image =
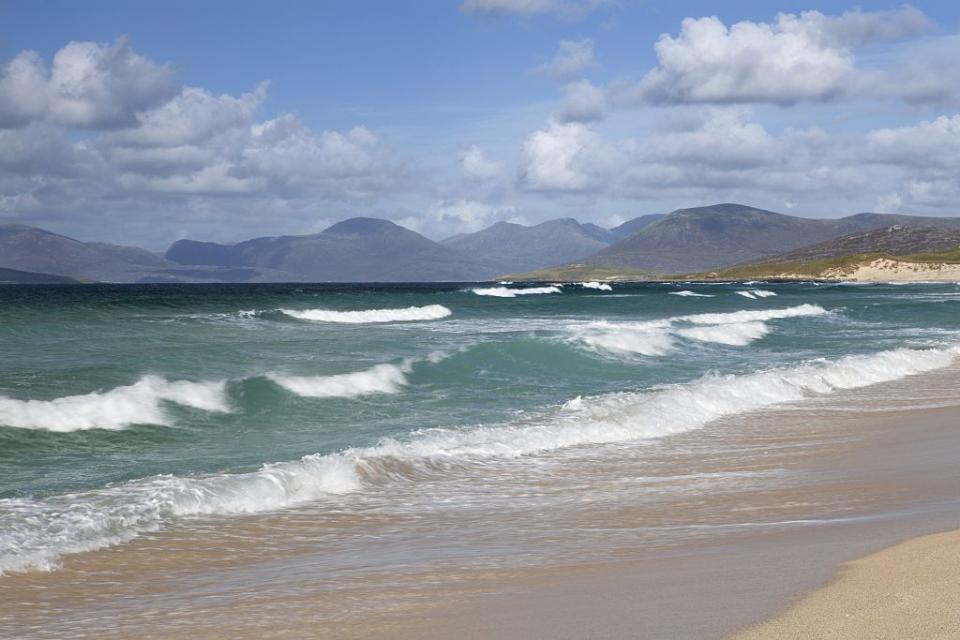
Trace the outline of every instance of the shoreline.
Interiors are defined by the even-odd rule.
[[[951,531],[916,537],[842,565],[833,581],[803,598],[775,617],[738,633],[729,640],[764,640],[778,638],[794,638],[852,640],[869,637],[898,638],[922,638],[926,640],[944,640],[955,637],[960,627],[960,528]]]
[[[960,364],[950,368],[848,392],[846,399],[733,416],[705,428],[645,444],[643,454],[568,460],[570,481],[556,489],[607,482],[619,498],[631,487],[623,479],[725,471],[760,472],[751,489],[718,491],[712,483],[677,494],[672,508],[640,501],[598,505],[581,514],[547,512],[500,515],[498,544],[516,543],[537,524],[559,547],[578,549],[572,557],[543,556],[528,564],[509,567],[469,566],[459,561],[418,565],[408,559],[415,537],[399,539],[405,556],[375,561],[359,555],[338,575],[329,575],[331,546],[320,546],[328,533],[338,545],[354,536],[390,539],[389,532],[404,528],[395,515],[380,524],[350,516],[336,524],[336,514],[311,508],[234,519],[227,528],[217,521],[174,528],[116,547],[69,557],[59,572],[10,575],[0,581],[0,624],[23,638],[83,637],[84,632],[100,638],[178,638],[187,633],[198,640],[308,637],[428,639],[435,638],[653,638],[719,640],[777,615],[800,597],[829,583],[841,565],[913,537],[958,528],[960,474],[954,454],[960,444]],[[464,533],[464,519],[418,519],[417,530],[430,546],[444,528],[458,538]],[[679,528],[687,533],[665,541],[665,535]],[[565,478],[558,458],[553,475]],[[333,525],[327,533],[317,527],[323,520]]]
[[[873,564],[874,555],[899,554],[900,547],[960,528],[960,502],[955,498],[949,502],[783,529],[762,527],[686,549],[644,555],[642,549],[617,561],[579,566],[532,569],[485,584],[481,598],[438,606],[413,625],[400,621],[369,634],[362,632],[353,637],[437,640],[450,637],[519,640],[531,637],[617,639],[628,637],[679,640],[755,640],[820,637],[843,640],[865,636],[791,634],[779,619],[795,606],[803,607],[806,599],[824,591],[832,594],[832,585],[851,562]],[[947,490],[960,487],[960,473],[949,468],[949,461],[940,458],[960,441],[960,406],[935,409],[910,409],[857,418],[864,423],[875,419],[883,441],[838,458],[853,466],[870,464],[873,457],[890,455],[876,469],[864,468],[866,474],[898,476],[895,458],[900,454],[924,463],[939,459],[919,485],[939,475]],[[877,637],[927,637],[903,634]]]

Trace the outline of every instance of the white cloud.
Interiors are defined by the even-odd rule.
[[[556,192],[579,192],[600,190],[613,169],[621,163],[621,154],[617,148],[607,142],[589,126],[578,122],[551,122],[548,126],[528,136],[522,146],[523,163],[519,183],[522,188],[533,191]]]
[[[587,122],[602,119],[606,106],[606,93],[588,81],[582,80],[564,85],[564,102],[559,116],[562,121],[569,122],[574,121]]]
[[[57,52],[50,67],[34,52],[22,52],[0,69],[0,126],[19,126],[33,120],[43,120],[64,125],[85,128],[116,128],[134,123],[137,114],[163,103],[178,92],[173,71],[168,65],[158,65],[134,52],[124,38],[111,44],[90,42],[71,42]]]
[[[931,121],[924,121],[910,126],[873,130],[866,135],[862,162],[886,165],[899,169],[899,183],[895,191],[883,195],[878,204],[893,210],[920,207],[935,209],[948,209],[956,213],[957,204],[960,200],[960,114],[950,116],[941,116]]]
[[[558,50],[549,62],[538,66],[533,69],[534,72],[561,80],[570,80],[584,71],[599,66],[594,55],[594,42],[589,39],[576,40],[564,40],[559,43]]]
[[[434,229],[446,227],[452,231],[461,232],[473,232],[482,229],[499,220],[515,216],[517,211],[514,207],[493,205],[463,198],[436,202],[430,209],[428,214],[434,224],[429,225]]]
[[[866,137],[868,155],[868,161],[891,164],[903,164],[916,167],[954,169],[960,168],[960,114],[951,117],[941,116],[932,121],[926,121],[910,126],[880,129],[869,132]]]
[[[470,146],[463,150],[459,158],[459,162],[461,173],[466,179],[473,181],[485,181],[496,177],[501,171],[501,164],[488,159],[480,148],[475,146]]]
[[[618,88],[619,99],[658,103],[743,103],[760,102],[788,104],[804,101],[827,101],[845,97],[897,97],[913,100],[942,96],[944,91],[928,86],[929,76],[922,86],[906,86],[892,80],[890,73],[857,68],[853,49],[867,44],[912,37],[929,28],[929,22],[919,10],[906,6],[895,11],[866,13],[855,11],[829,17],[817,11],[778,15],[773,23],[743,21],[728,27],[716,17],[691,18],[683,19],[679,36],[662,35],[655,47],[659,64],[636,85]]]
[[[71,225],[111,230],[143,225],[151,237],[176,230],[176,236],[193,225],[220,227],[229,219],[231,231],[247,226],[268,232],[312,223],[319,208],[368,205],[388,192],[395,196],[405,191],[405,163],[383,138],[363,125],[344,131],[314,130],[289,113],[262,122],[256,115],[268,92],[266,83],[243,95],[217,95],[198,87],[179,87],[161,99],[156,80],[166,78],[166,69],[133,52],[122,39],[112,46],[75,42],[60,50],[48,71],[37,54],[23,52],[6,65],[0,83],[12,92],[0,92],[1,121],[16,128],[0,129],[0,209],[7,217],[40,215],[47,219],[64,218]]]

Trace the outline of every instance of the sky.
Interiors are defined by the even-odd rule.
[[[314,233],[351,216],[385,217],[435,239],[480,229],[502,219],[530,225],[560,216],[611,226],[637,216],[720,202],[739,202],[794,215],[831,218],[866,211],[960,216],[960,4],[952,2],[661,2],[650,0],[246,1],[160,2],[0,0],[0,223],[28,224],[78,238],[163,249],[179,238],[232,242],[263,235]]]

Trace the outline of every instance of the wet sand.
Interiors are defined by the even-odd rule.
[[[838,566],[912,537],[960,527],[960,366],[811,403],[725,419],[703,429],[635,447],[563,452],[539,465],[505,466],[503,476],[482,469],[458,469],[390,487],[388,506],[419,499],[428,491],[442,497],[444,482],[471,482],[495,507],[402,511],[360,501],[315,505],[262,516],[191,521],[111,549],[67,557],[61,571],[0,577],[0,637],[9,638],[429,638],[723,638],[781,612],[799,597],[830,582]],[[511,512],[512,492],[539,496],[543,508]]]
[[[722,639],[773,616],[805,594],[829,583],[840,566],[909,538],[960,527],[960,472],[953,461],[960,446],[960,408],[949,408],[874,415],[868,419],[875,436],[862,448],[820,461],[825,470],[838,465],[855,469],[882,484],[890,478],[905,482],[921,464],[927,469],[909,482],[923,493],[941,483],[943,501],[831,522],[813,522],[785,530],[758,528],[721,542],[689,546],[664,554],[646,554],[642,549],[626,561],[579,567],[576,571],[531,572],[491,587],[488,596],[465,605],[449,608],[410,625],[399,626],[383,637],[412,638],[463,638]],[[808,635],[809,630],[829,634],[830,617],[818,627],[816,612],[801,603],[799,613],[755,629],[742,638],[927,638],[922,632],[951,620],[938,607],[926,623],[918,622],[913,633],[856,635],[865,628],[852,626],[848,635]],[[895,572],[872,568],[873,558],[867,559],[871,568],[843,583],[842,597],[854,598],[864,581],[872,581],[870,593],[862,595],[874,606],[882,606],[886,585],[875,581]],[[929,577],[901,570],[894,593],[923,593],[937,588],[938,572]],[[882,567],[921,548],[926,551],[944,539],[932,536],[880,554]],[[833,603],[833,614],[844,616],[843,604]],[[825,597],[840,597],[832,586]],[[823,606],[823,596],[817,596],[815,602]],[[933,559],[923,567],[937,566]],[[937,555],[948,555],[953,546]]]

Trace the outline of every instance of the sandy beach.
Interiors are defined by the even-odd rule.
[[[905,612],[920,611],[909,596],[940,592],[943,565],[931,554],[942,543],[956,543],[956,534],[881,551],[912,537],[960,528],[960,476],[954,455],[960,445],[960,371],[955,367],[845,394],[823,405],[798,405],[721,420],[699,432],[590,459],[576,456],[554,462],[552,491],[575,496],[585,482],[617,492],[618,505],[586,504],[554,513],[479,513],[476,520],[419,516],[416,522],[340,515],[321,506],[234,520],[228,529],[199,522],[139,539],[123,546],[69,557],[58,572],[7,575],[0,582],[0,626],[8,638],[179,638],[188,630],[193,638],[618,638],[722,639],[770,619],[775,621],[747,632],[750,638],[773,637],[826,619],[822,606],[842,617],[850,611],[836,603],[862,597],[860,623],[874,619],[869,607],[900,598]],[[415,536],[395,539],[407,555],[442,544],[519,546],[545,550],[524,563],[436,563],[422,566],[390,559],[392,541],[399,529],[411,529]],[[721,486],[690,478],[708,478],[720,469],[740,475]],[[916,569],[897,569],[903,554],[921,559]],[[928,630],[950,622],[930,608]],[[877,552],[881,554],[843,570],[835,583],[838,567]],[[642,491],[633,498],[629,478],[642,475]],[[851,625],[845,635],[821,637],[855,638],[859,628]],[[333,569],[338,558],[350,559],[344,569]],[[498,533],[486,542],[482,526]],[[718,449],[716,437],[732,438]]]
[[[758,640],[795,638],[833,640],[854,640],[866,638],[909,638],[943,640],[960,636],[960,532],[956,530],[913,539],[843,566],[836,581],[806,597],[775,618],[739,633],[731,640]]]

